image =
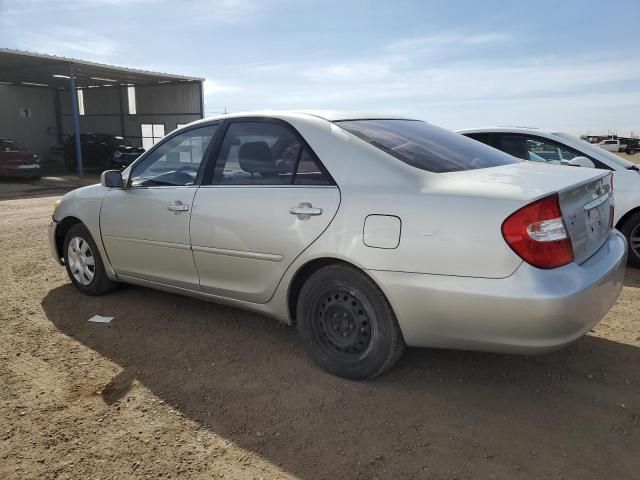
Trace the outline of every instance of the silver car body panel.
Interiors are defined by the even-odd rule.
[[[620,232],[612,231],[604,245],[595,255],[581,265],[574,263],[552,270],[540,270],[523,263],[513,275],[504,279],[485,279],[413,274],[398,272],[369,272],[384,290],[393,307],[408,345],[412,346],[458,348],[510,353],[540,353],[560,348],[587,333],[612,307],[623,285],[626,259],[626,242]]]
[[[189,230],[190,210],[182,211],[171,211],[166,208],[179,203],[190,209],[198,187],[163,187],[150,188],[138,187],[123,189],[111,189],[105,193],[100,214],[101,236],[115,274],[132,276],[163,283],[169,283],[179,287],[199,289],[198,275],[191,250]]]
[[[554,192],[567,192],[603,179],[604,171],[519,163],[505,166],[452,173],[436,174],[413,168],[338,127],[319,114],[262,112],[222,117],[229,118],[265,116],[286,121],[303,136],[335,180],[337,187],[285,187],[243,186],[161,187],[115,190],[94,186],[67,194],[53,214],[58,222],[71,215],[83,221],[92,233],[112,278],[253,310],[291,324],[293,320],[289,304],[290,287],[297,273],[308,263],[322,258],[344,261],[366,272],[388,297],[409,345],[525,351],[551,348],[571,340],[601,318],[617,297],[624,269],[625,245],[616,233],[607,236],[589,258],[554,270],[539,270],[523,262],[503,240],[500,227],[505,218],[524,205]],[[365,222],[373,216],[381,216],[393,230],[393,236],[372,230],[374,240],[365,243]],[[305,202],[323,209],[322,215],[302,220],[288,210]],[[191,208],[178,215],[165,208],[178,199]],[[580,327],[572,310],[588,313]],[[526,325],[520,339],[515,330]],[[348,115],[335,115],[330,118],[356,118]],[[569,327],[557,330],[554,321]],[[195,122],[201,124],[221,118]]]
[[[191,239],[194,259],[200,279],[201,290],[206,293],[259,303],[265,303],[270,299],[287,268],[330,224],[340,204],[340,193],[337,187],[295,186],[272,187],[256,185],[234,186],[214,185],[199,188],[193,205],[191,221]],[[303,202],[321,210],[321,214],[306,218],[289,212]]]

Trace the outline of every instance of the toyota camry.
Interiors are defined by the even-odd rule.
[[[327,112],[261,112],[229,115],[197,121],[171,133],[123,171],[104,171],[100,184],[81,188],[65,195],[55,207],[49,233],[53,256],[67,271],[71,282],[84,294],[99,295],[111,291],[121,282],[161,289],[257,311],[296,327],[310,356],[325,370],[345,378],[364,379],[379,375],[393,365],[407,346],[467,349],[513,353],[539,353],[557,349],[583,336],[608,312],[620,293],[627,255],[625,238],[612,227],[614,212],[610,171],[531,164],[465,137],[418,120],[377,115],[361,116]]]

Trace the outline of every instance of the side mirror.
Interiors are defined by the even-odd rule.
[[[595,165],[593,161],[586,157],[582,156],[578,156],[573,158],[568,162],[569,167],[570,166],[574,166],[591,168],[595,168]]]
[[[108,188],[123,188],[124,183],[121,171],[117,170],[108,170],[101,173],[101,186]]]

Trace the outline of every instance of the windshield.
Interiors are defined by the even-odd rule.
[[[25,150],[27,149],[17,142],[13,140],[5,139],[0,139],[0,150],[11,151],[27,151]]]
[[[355,120],[337,121],[336,124],[374,146],[408,164],[426,171],[441,173],[470,170],[519,163],[520,160],[493,148],[459,134],[417,120],[398,120],[380,119],[378,120]]]
[[[562,132],[555,132],[552,134],[565,140],[573,141],[579,143],[580,147],[586,154],[604,157],[608,160],[624,168],[629,169],[634,167],[633,163],[626,160],[617,155],[602,148],[592,144],[585,140]]]

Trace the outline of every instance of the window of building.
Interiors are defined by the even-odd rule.
[[[129,114],[136,114],[136,94],[135,87],[133,86],[128,86],[127,88],[128,106],[128,110]]]
[[[84,92],[81,88],[77,90],[77,95],[78,107],[79,115],[85,115],[84,93]]]
[[[160,139],[164,137],[165,133],[165,128],[164,124],[141,124],[142,147],[146,150],[150,148],[157,143]]]

